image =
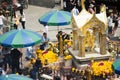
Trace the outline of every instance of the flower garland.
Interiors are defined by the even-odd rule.
[[[110,61],[101,61],[97,62],[93,62],[91,66],[93,71],[93,75],[97,76],[101,76],[102,75],[104,77],[109,74],[112,74],[113,70],[112,69],[112,63],[114,62]]]
[[[44,51],[38,50],[37,53],[37,58],[40,59],[42,64],[44,65],[46,60],[47,60],[48,64],[51,63],[56,62],[58,59],[57,55],[52,51]]]

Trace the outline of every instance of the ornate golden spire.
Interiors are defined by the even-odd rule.
[[[86,0],[81,0],[81,3],[82,9],[85,9],[85,3],[84,5],[85,1]]]

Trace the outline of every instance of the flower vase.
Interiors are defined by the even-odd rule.
[[[65,60],[65,66],[68,67],[72,66],[72,59],[67,59],[69,60]]]

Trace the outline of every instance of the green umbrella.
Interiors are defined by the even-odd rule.
[[[33,46],[40,43],[42,38],[42,35],[41,35],[36,32],[35,32],[28,30],[22,29],[24,30],[12,30],[0,36],[0,43],[2,46],[16,48],[22,48],[26,47]]]
[[[51,11],[45,14],[39,18],[39,22],[42,24],[50,26],[61,26],[70,24],[71,20],[71,13],[69,12],[56,10],[52,10],[54,11]]]

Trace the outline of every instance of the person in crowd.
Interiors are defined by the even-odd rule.
[[[111,33],[112,34],[113,29],[112,31],[113,25],[113,13],[111,13],[109,17],[108,15],[108,37]]]
[[[85,0],[85,7],[87,11],[88,9],[90,4],[90,0]]]
[[[1,11],[0,14],[0,33],[2,31],[3,25],[4,24],[3,21],[5,18],[2,13]]]
[[[58,40],[58,50],[60,50],[60,35],[62,38],[62,42],[64,43],[64,35],[62,31],[59,31],[57,35],[56,36]],[[63,44],[63,45],[64,45],[65,44]],[[59,53],[58,52],[58,54],[59,54]]]
[[[60,38],[60,34],[61,35],[63,40],[64,40],[63,32],[61,31],[60,30],[56,36],[59,42]]]
[[[29,59],[34,58],[33,51],[33,47],[31,46],[29,47],[27,47],[26,52],[26,60],[31,60]]]
[[[66,4],[66,0],[63,0],[63,8],[66,12],[67,8],[66,10],[67,7]]]
[[[7,64],[10,69],[11,65],[11,61],[10,52],[11,48],[7,47],[2,47],[2,51],[3,61],[5,69],[6,72],[7,68]]]
[[[70,6],[69,4],[70,10],[69,12],[72,12],[70,11],[74,8],[75,2],[75,0],[70,0]]]
[[[93,10],[93,6],[95,5],[91,4],[90,5],[88,9],[88,13],[89,11],[92,15],[93,14],[96,12]]]
[[[82,9],[81,5],[80,0],[77,0],[76,5],[76,7],[79,11],[79,13]]]
[[[0,77],[2,75],[6,75],[6,73],[4,69],[4,65],[2,64],[0,64]]]
[[[48,34],[48,26],[46,25],[44,25],[44,32]]]
[[[76,8],[76,4],[72,10],[72,13],[77,16],[79,14],[79,10]]]
[[[19,8],[19,13],[20,11],[21,17],[24,13],[23,10],[23,6],[22,4]]]
[[[21,62],[19,61],[22,56],[22,54],[19,50],[14,48],[13,50],[12,48],[10,55],[11,55],[12,63],[12,71],[13,73],[18,72],[19,72],[20,68],[19,63]]]
[[[94,5],[93,6],[92,8],[96,14],[96,4],[95,0],[91,0],[90,4]]]
[[[21,13],[24,15],[21,15],[20,20],[21,24],[23,29],[25,29],[25,21],[26,23],[25,13]]]
[[[42,38],[42,44],[40,45],[40,49],[43,50],[47,49],[49,47],[48,42],[51,40],[47,37],[47,33],[44,32]]]
[[[116,12],[113,16],[113,23],[115,24],[113,28],[113,33],[114,35],[118,27],[118,16]]]
[[[18,25],[20,24],[20,16],[16,15],[15,15],[13,19],[14,23],[13,21],[14,27],[14,29],[18,29]]]
[[[42,74],[42,64],[40,59],[36,59],[36,61],[33,65],[33,69],[31,71],[31,77],[34,79],[39,79],[40,77],[41,72]],[[36,75],[36,73],[37,73],[37,74]]]
[[[70,11],[70,6],[69,8],[70,4],[70,0],[65,0],[66,2],[66,11]]]

